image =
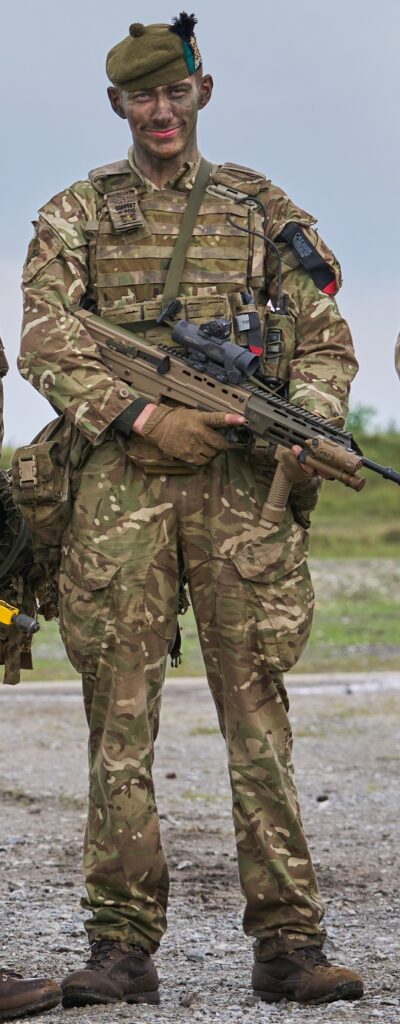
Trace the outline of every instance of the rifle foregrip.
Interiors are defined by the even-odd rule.
[[[271,525],[280,523],[283,519],[292,484],[287,478],[283,466],[278,464],[273,478],[268,496],[262,510],[261,519]]]

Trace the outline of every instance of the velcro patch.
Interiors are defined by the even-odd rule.
[[[133,231],[146,226],[144,218],[140,210],[136,193],[133,187],[111,193],[106,196],[106,202],[110,218],[115,232],[120,233],[127,231]]]
[[[283,241],[292,248],[299,262],[310,275],[317,287],[326,294],[333,296],[338,292],[338,285],[334,270],[318,251],[316,247],[312,244],[298,223],[292,222],[288,222],[275,241]]]

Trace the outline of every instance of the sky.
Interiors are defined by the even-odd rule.
[[[214,74],[214,99],[199,117],[199,140],[202,153],[213,162],[231,161],[262,171],[289,194],[297,204],[317,216],[321,235],[340,259],[345,280],[338,302],[352,329],[360,370],[352,392],[352,405],[369,405],[377,409],[376,425],[400,424],[400,384],[394,370],[393,351],[400,324],[400,156],[399,125],[400,65],[397,52],[400,33],[400,0],[336,0],[335,5],[315,0],[240,0],[191,0],[198,18],[197,35],[206,71]],[[11,367],[5,382],[5,436],[9,443],[27,443],[54,414],[49,406],[20,376],[16,368],[21,316],[20,275],[37,209],[57,192],[88,173],[91,168],[125,157],[130,142],[128,125],[111,113],[106,93],[105,57],[108,49],[125,36],[132,21],[169,22],[182,8],[156,0],[67,0],[15,0],[3,7],[0,59],[2,157],[0,163],[1,229],[0,240],[0,331]]]

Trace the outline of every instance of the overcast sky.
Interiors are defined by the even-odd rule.
[[[320,232],[342,262],[344,281],[339,305],[351,324],[361,369],[353,390],[353,402],[376,406],[382,426],[393,420],[400,426],[400,385],[394,371],[393,350],[400,323],[400,218],[399,71],[400,0],[336,0],[335,4],[312,0],[239,0],[196,0],[197,34],[206,70],[214,75],[215,89],[211,105],[200,115],[199,133],[201,150],[210,161],[234,161],[262,171],[318,218]],[[90,168],[125,156],[130,141],[127,125],[112,114],[106,95],[105,57],[109,48],[126,35],[131,21],[169,21],[183,6],[149,0],[112,3],[106,0],[18,0],[3,6],[0,57],[2,153],[0,175],[2,210],[0,266],[0,329],[12,369],[6,380],[6,439],[17,443],[28,442],[53,412],[15,370],[21,314],[20,274],[36,211],[50,196],[86,174]]]

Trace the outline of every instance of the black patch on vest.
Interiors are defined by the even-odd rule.
[[[335,273],[331,266],[328,264],[307,237],[298,223],[291,222],[285,225],[285,226],[275,241],[285,242],[294,252],[299,262],[310,275],[315,284],[319,289],[327,294],[334,295],[338,290]]]

